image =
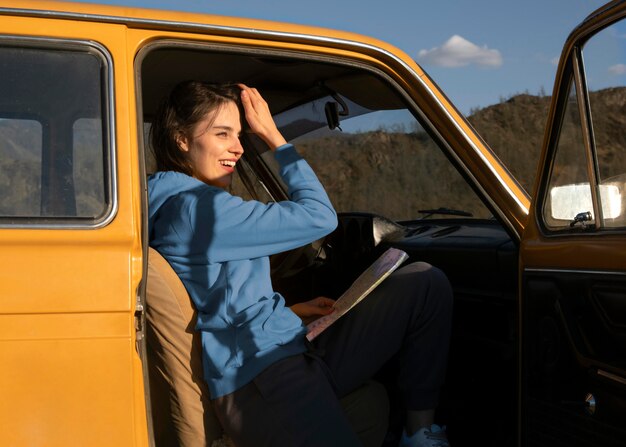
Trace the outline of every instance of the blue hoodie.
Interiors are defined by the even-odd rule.
[[[197,329],[201,331],[204,373],[212,399],[230,393],[249,382],[265,368],[283,358],[304,352],[306,329],[299,318],[286,306],[282,296],[273,291],[270,276],[269,255],[300,247],[330,233],[337,225],[336,214],[325,191],[312,170],[291,145],[283,145],[274,152],[280,167],[280,174],[288,187],[290,201],[266,204],[256,201],[245,201],[219,188],[208,185],[194,178],[178,172],[157,172],[148,179],[149,219],[149,244],[163,255],[182,280],[198,312]]]

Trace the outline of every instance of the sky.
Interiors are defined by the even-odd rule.
[[[497,103],[519,93],[551,94],[558,58],[564,43],[571,30],[591,12],[604,4],[605,0],[429,0],[320,0],[303,2],[291,0],[90,0],[95,3],[196,12],[270,20],[323,27],[354,32],[374,37],[395,45],[417,61],[463,113]]]

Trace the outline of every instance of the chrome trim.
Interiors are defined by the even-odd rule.
[[[593,224],[597,227],[601,227],[604,221],[602,209],[600,202],[597,173],[595,142],[593,136],[593,128],[590,114],[585,67],[582,51],[578,48],[571,53],[572,63],[574,67],[574,83],[578,100],[578,109],[580,120],[580,124],[586,160],[586,169],[590,187],[593,211]],[[559,155],[557,145],[557,152],[554,159]]]
[[[99,229],[109,224],[115,217],[119,208],[118,198],[117,177],[116,134],[114,74],[113,60],[106,47],[96,41],[86,40],[14,36],[0,35],[0,45],[7,43],[22,44],[31,48],[50,48],[67,50],[69,45],[82,50],[88,49],[102,57],[107,66],[104,72],[107,98],[103,102],[106,108],[103,112],[103,117],[107,117],[108,137],[108,147],[103,149],[107,151],[108,159],[108,173],[110,201],[107,212],[97,222],[81,224],[68,218],[50,216],[36,217],[0,216],[0,229]],[[3,223],[2,220],[9,220],[14,218],[18,223]],[[56,221],[53,223],[37,223],[36,220],[43,220]],[[22,220],[28,220],[33,222],[22,222]],[[63,220],[69,221],[65,224]]]
[[[363,50],[367,53],[373,52],[391,59],[413,75],[414,79],[419,82],[444,113],[454,124],[493,175],[518,205],[520,210],[527,216],[530,210],[524,205],[494,168],[490,165],[474,143],[467,135],[445,107],[420,76],[402,60],[388,51],[378,47],[357,41],[296,33],[244,28],[188,22],[166,21],[162,20],[129,18],[125,17],[54,11],[46,11],[12,8],[0,9],[0,14],[26,15],[53,18],[96,21],[111,23],[120,23],[130,25],[147,25],[159,28],[166,27],[171,30],[206,32],[211,32],[216,35],[227,35],[248,38],[270,37],[275,40],[288,41],[300,40],[306,43],[323,43],[336,48],[342,48],[347,45]],[[520,189],[530,201],[529,195],[520,186]],[[462,163],[465,173],[470,173]]]
[[[623,385],[626,385],[626,378],[617,375],[600,369],[597,370],[597,375],[608,379],[615,382],[619,383]]]
[[[569,269],[547,268],[524,268],[524,272],[535,273],[555,273],[578,274],[606,275],[619,276],[626,276],[626,271],[609,271],[605,270]]]

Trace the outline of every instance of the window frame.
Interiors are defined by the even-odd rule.
[[[348,57],[324,54],[306,50],[279,49],[253,45],[211,42],[174,37],[164,37],[149,42],[137,50],[134,61],[135,83],[137,95],[138,129],[142,129],[144,112],[143,107],[142,68],[145,60],[152,52],[165,48],[174,48],[184,50],[196,50],[214,53],[231,53],[244,57],[252,55],[256,57],[262,56],[304,60],[316,63],[326,63],[366,71],[385,83],[390,91],[394,91],[403,102],[407,111],[411,113],[441,152],[459,174],[476,197],[502,224],[517,241],[518,237],[511,224],[487,190],[483,189],[469,168],[454,151],[450,142],[438,131],[425,110],[410,97],[399,81],[390,73],[374,64]],[[262,157],[262,151],[258,151],[258,157],[251,162],[260,179],[264,181],[264,186],[276,201],[287,199],[287,192],[274,171]],[[143,132],[139,132],[139,147],[146,148]],[[253,144],[247,149],[252,149]]]
[[[602,27],[593,30],[593,32],[578,39],[569,51],[558,87],[556,113],[552,123],[552,131],[549,137],[547,156],[549,166],[544,172],[539,188],[536,214],[539,227],[544,235],[551,237],[579,235],[581,234],[592,235],[613,234],[626,232],[626,227],[608,227],[603,224],[604,220],[598,179],[600,178],[591,108],[584,61],[584,50],[586,43],[603,30],[621,20],[626,20],[626,16],[621,16]],[[564,116],[571,87],[574,87],[578,104],[578,113],[580,118],[581,134],[585,151],[586,174],[590,184],[593,214],[594,218],[591,222],[585,225],[565,226],[553,226],[548,223],[545,215],[549,199],[549,189],[561,135]]]
[[[103,144],[102,157],[103,164],[104,210],[98,218],[51,216],[30,216],[26,217],[10,216],[0,216],[0,229],[81,229],[90,230],[97,229],[107,226],[115,217],[119,208],[118,199],[116,147],[115,99],[114,78],[114,69],[113,58],[105,46],[98,42],[90,40],[31,37],[0,35],[0,47],[5,48],[9,47],[39,50],[47,50],[63,52],[80,52],[92,54],[101,60],[99,86],[100,96]],[[42,122],[41,117],[37,115],[37,120]]]

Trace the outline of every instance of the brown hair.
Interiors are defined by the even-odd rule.
[[[208,113],[215,112],[228,102],[234,102],[241,111],[240,88],[234,84],[213,84],[201,81],[185,81],[175,86],[168,96],[164,98],[160,104],[150,130],[150,139],[158,171],[175,171],[193,175],[193,169],[185,154],[179,147],[177,140],[181,134],[189,138],[195,125],[206,117]]]

